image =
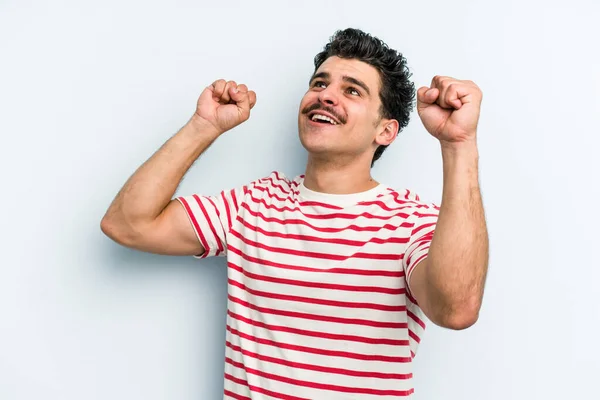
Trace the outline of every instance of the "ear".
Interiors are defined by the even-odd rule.
[[[374,141],[379,145],[388,145],[392,143],[395,139],[398,133],[399,125],[398,121],[394,119],[383,119],[380,124],[380,129]]]

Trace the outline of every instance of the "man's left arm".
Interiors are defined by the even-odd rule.
[[[418,111],[424,125],[429,132],[440,141],[443,161],[443,193],[437,222],[427,257],[414,268],[410,276],[410,287],[412,294],[427,317],[438,325],[452,329],[466,329],[477,321],[482,302],[489,255],[489,242],[479,183],[478,168],[479,155],[477,147],[477,126],[482,95],[478,87],[472,81],[460,81],[452,78],[435,76],[430,87],[420,88],[418,92]]]

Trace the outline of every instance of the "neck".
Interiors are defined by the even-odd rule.
[[[338,160],[333,161],[309,154],[304,181],[304,185],[309,189],[318,192],[332,194],[348,194],[357,193],[369,190],[380,184],[371,177],[370,160],[362,160],[358,158],[346,162]]]

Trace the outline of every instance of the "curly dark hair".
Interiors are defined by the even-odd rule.
[[[380,112],[382,118],[395,119],[399,124],[399,132],[408,125],[410,114],[414,110],[415,87],[413,82],[409,79],[412,75],[408,68],[406,58],[399,52],[390,48],[380,39],[358,29],[350,28],[336,31],[322,51],[314,57],[315,72],[325,60],[332,56],[349,59],[356,59],[368,63],[379,71],[381,82],[380,99],[382,104]],[[375,151],[372,161],[371,166],[379,159],[387,147],[386,145],[380,145]]]

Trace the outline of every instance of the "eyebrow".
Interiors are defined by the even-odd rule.
[[[350,76],[344,75],[342,78],[343,81],[356,85],[360,87],[370,96],[370,91],[367,85],[361,81],[357,79]],[[321,79],[329,80],[331,75],[327,72],[320,72],[316,74],[315,74],[311,77],[310,82],[312,82],[316,79],[322,78]]]

